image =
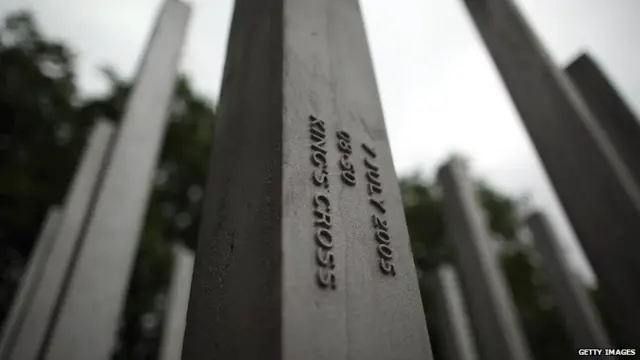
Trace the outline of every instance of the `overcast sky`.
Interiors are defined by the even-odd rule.
[[[591,272],[542,169],[539,161],[500,79],[470,20],[461,0],[361,0],[367,30],[396,168],[400,175],[421,171],[432,177],[437,165],[455,150],[471,157],[474,172],[505,192],[517,196],[530,195],[534,204],[548,213],[560,234],[575,266],[586,279],[592,279]],[[80,84],[85,93],[102,92],[106,84],[97,69],[103,65],[111,65],[124,76],[131,77],[137,65],[162,0],[1,0],[0,16],[17,9],[33,9],[45,33],[65,41],[76,51]],[[636,112],[640,112],[640,0],[515,0],[558,64],[564,66],[583,50],[589,51],[604,68]],[[191,0],[194,10],[181,68],[191,77],[199,91],[216,100],[220,84],[233,0]]]

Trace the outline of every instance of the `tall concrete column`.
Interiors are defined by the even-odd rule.
[[[167,122],[182,48],[191,8],[178,0],[166,0],[159,15],[151,38],[138,71],[136,80],[125,108],[119,131],[93,213],[86,229],[83,247],[79,251],[76,265],[71,275],[65,297],[49,335],[44,360],[60,360],[109,359],[115,346],[118,327],[139,240],[139,236],[153,182],[153,176]]]
[[[36,360],[46,341],[48,331],[53,323],[65,291],[69,275],[73,270],[76,259],[77,252],[82,242],[82,235],[95,203],[95,198],[101,184],[106,163],[111,149],[114,126],[108,121],[98,121],[92,131],[66,197],[61,218],[49,253],[45,260],[42,270],[42,274],[37,286],[33,291],[32,299],[24,313],[22,323],[15,334],[15,341],[7,351],[5,360]]]
[[[511,0],[464,0],[470,13],[499,71],[568,217],[598,278],[606,310],[615,327],[610,334],[618,347],[631,348],[637,346],[640,333],[640,283],[637,279],[640,269],[640,192],[629,169],[621,158],[607,135],[569,79],[550,58]]]
[[[189,296],[193,271],[194,255],[189,249],[177,245],[174,249],[173,269],[165,313],[165,317],[160,348],[160,360],[180,360],[182,350],[186,321]]]
[[[209,359],[432,359],[397,179],[393,165],[360,7],[357,0],[237,0],[233,15],[215,136],[189,306],[183,358],[192,360]]]
[[[527,221],[528,226],[533,235],[536,246],[542,257],[548,280],[565,321],[569,334],[572,338],[576,348],[612,348],[606,334],[606,333],[583,285],[579,283],[571,270],[566,258],[563,253],[560,245],[545,216],[540,213],[535,213]]]
[[[570,78],[594,115],[595,119],[605,132],[614,147],[634,177],[637,185],[640,185],[640,123],[635,115],[594,59],[587,54],[582,54],[566,67],[565,72]]]
[[[438,175],[439,182],[443,188],[444,200],[444,213],[447,232],[456,250],[456,262],[469,311],[480,353],[483,359],[508,360],[530,360],[529,349],[518,318],[517,310],[509,294],[505,279],[501,272],[496,255],[489,243],[490,238],[483,212],[477,201],[477,194],[462,162],[458,160],[452,160],[441,168]]]
[[[435,314],[442,340],[444,351],[445,359],[450,360],[478,360],[477,350],[475,346],[472,328],[468,318],[468,314],[463,296],[459,286],[457,274],[454,268],[449,265],[441,265],[435,272],[430,280],[435,294]]]
[[[55,241],[57,232],[59,228],[62,212],[58,206],[54,206],[49,209],[46,215],[44,222],[21,279],[9,312],[3,326],[0,335],[0,359],[7,359],[11,352],[18,336],[26,313],[28,310],[33,299],[33,295],[40,283],[42,277],[46,262]]]

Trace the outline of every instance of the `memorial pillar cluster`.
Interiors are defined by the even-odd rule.
[[[3,333],[0,348],[0,360],[105,360],[110,359],[116,345],[116,337],[146,208],[161,144],[164,135],[190,12],[189,6],[177,0],[165,0],[147,48],[144,54],[118,132],[110,122],[98,121],[93,130],[63,206],[60,210],[51,212],[30,262]]]
[[[638,122],[589,57],[582,56],[564,72],[555,64],[511,0],[464,0],[470,14],[504,82],[557,195],[597,276],[605,310],[612,324],[611,330],[616,346],[623,348],[636,348],[640,337],[640,262],[640,173],[640,134]]]
[[[236,0],[231,27],[196,257],[181,246],[174,249],[174,266],[161,349],[161,360],[237,359],[343,360],[432,359],[408,232],[359,4],[358,0]],[[107,121],[96,122],[64,204],[49,211],[0,340],[0,360],[106,360],[111,356],[167,120],[191,8],[178,0],[165,1],[142,60],[118,131]],[[640,337],[640,244],[640,124],[591,57],[584,54],[562,71],[553,62],[510,0],[465,0],[466,6],[501,75],[560,200],[597,275],[618,346],[633,348]],[[438,178],[443,191],[447,236],[455,250],[455,269],[444,265],[432,274],[439,320],[451,359],[529,360],[530,353],[471,180],[460,160],[451,160],[440,169]],[[548,278],[576,347],[610,348],[608,337],[586,293],[577,282],[544,215],[535,212],[527,224],[549,272]]]

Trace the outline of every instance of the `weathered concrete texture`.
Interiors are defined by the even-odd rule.
[[[181,360],[181,355],[186,324],[187,311],[193,271],[194,259],[193,252],[181,246],[176,245],[174,249],[173,272],[166,305],[163,332],[160,348],[160,360]]]
[[[510,360],[519,360],[530,359],[529,350],[519,322],[517,311],[510,296],[505,280],[501,272],[495,253],[489,243],[490,239],[483,212],[478,203],[475,190],[463,164],[458,160],[452,160],[441,168],[438,175],[439,181],[443,189],[444,201],[444,211],[447,233],[456,250],[456,265],[458,269],[480,353],[483,359]]]
[[[575,348],[611,348],[607,335],[583,285],[578,282],[569,265],[560,245],[545,216],[540,213],[535,213],[527,221],[528,226],[533,235],[535,244],[542,257],[548,281],[557,301],[569,333],[573,340]]]
[[[58,206],[54,206],[48,210],[46,217],[29,259],[22,276],[11,307],[3,326],[0,341],[0,359],[8,359],[19,334],[26,314],[32,302],[34,293],[39,285],[47,259],[55,242],[56,236],[59,228],[62,212]]]
[[[474,339],[464,299],[460,289],[456,271],[451,265],[441,265],[435,272],[430,280],[435,294],[435,309],[434,313],[437,318],[437,324],[439,328],[444,352],[444,359],[451,360],[479,360],[477,350],[474,343]]]
[[[48,331],[54,320],[60,302],[64,295],[67,279],[74,266],[77,250],[80,246],[83,232],[91,212],[95,204],[95,197],[101,182],[105,165],[112,143],[114,128],[112,124],[106,121],[98,121],[94,127],[90,136],[68,192],[54,243],[47,257],[42,270],[42,274],[25,314],[14,344],[7,356],[6,360],[35,360],[45,343]]]
[[[233,17],[210,171],[191,294],[183,355],[184,359],[431,359],[429,343],[396,175],[394,171],[360,8],[357,0],[237,1]],[[383,274],[372,215],[381,217],[392,247],[395,276]],[[342,157],[354,167],[355,181],[345,181],[339,163]],[[376,197],[384,200],[384,214],[370,202],[367,189],[374,189]],[[338,150],[338,130],[348,132],[350,147],[343,141],[346,156]],[[335,288],[319,286],[317,277],[322,274],[335,277]],[[320,209],[329,214],[329,230],[318,228]],[[316,255],[323,250],[330,260],[326,269]],[[364,158],[376,164],[377,171],[365,168]],[[362,148],[363,142],[376,150],[373,156]],[[382,185],[369,188],[367,176]],[[327,188],[314,181],[326,178]],[[313,235],[326,230],[322,238]],[[327,167],[314,167],[314,161]]]
[[[139,235],[152,185],[152,181],[161,143],[164,135],[182,47],[191,9],[179,1],[167,0],[162,8],[127,104],[112,154],[92,216],[86,230],[83,246],[78,255],[77,263],[69,282],[68,290],[51,333],[44,360],[60,360],[109,359],[114,347],[121,313],[138,244]]]
[[[593,58],[587,54],[581,54],[566,68],[565,72],[571,79],[586,102],[595,119],[602,128],[634,177],[637,185],[640,185],[640,123],[638,119]]]
[[[610,334],[617,347],[636,348],[640,333],[640,283],[637,277],[640,271],[640,194],[630,170],[626,167],[603,129],[590,112],[586,104],[564,72],[552,62],[545,50],[510,0],[465,0],[467,7],[502,77],[556,192],[598,278],[605,308],[613,324]]]

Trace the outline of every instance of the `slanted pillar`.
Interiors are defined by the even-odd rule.
[[[24,321],[24,317],[32,302],[34,293],[39,285],[47,259],[52,249],[60,223],[62,212],[58,206],[54,206],[49,209],[46,215],[45,220],[36,241],[28,262],[26,265],[10,309],[3,326],[0,335],[0,359],[6,359],[9,357]]]
[[[83,247],[79,251],[76,265],[70,277],[66,295],[57,315],[57,321],[51,330],[44,360],[105,360],[111,357],[116,342],[118,327],[139,242],[139,236],[153,183],[153,177],[166,127],[183,44],[185,39],[190,10],[189,6],[177,0],[166,0],[159,15],[126,106],[120,128],[96,203],[85,233]]]
[[[445,264],[436,269],[432,277],[431,281],[435,295],[435,309],[434,314],[441,336],[445,359],[450,360],[479,360],[474,342],[473,332],[469,320],[465,302],[460,288],[456,271],[452,266]]]
[[[465,0],[471,16],[499,71],[555,190],[598,279],[604,307],[613,325],[610,335],[619,348],[635,348],[640,338],[640,288],[640,241],[640,191],[630,169],[625,162],[570,80],[552,60],[511,0]]]
[[[194,256],[191,250],[187,249],[177,244],[174,248],[173,268],[170,286],[166,305],[163,331],[160,348],[160,360],[181,360],[181,355],[186,324],[187,310],[192,277],[193,269]]]
[[[453,159],[441,168],[438,175],[439,181],[443,189],[444,201],[444,213],[447,232],[456,250],[456,262],[473,326],[476,331],[475,335],[478,342],[478,347],[483,359],[510,360],[530,360],[529,349],[518,318],[517,310],[509,293],[507,285],[496,258],[496,253],[490,243],[490,237],[483,211],[478,203],[475,189],[461,161]]]
[[[569,333],[576,348],[611,348],[607,335],[583,285],[579,283],[572,271],[559,243],[546,217],[540,213],[534,213],[527,221],[528,226],[533,235],[534,241],[543,261],[549,283],[560,309]]]
[[[237,0],[233,15],[213,148],[188,313],[183,358],[191,360],[218,359],[332,359],[431,359],[429,342],[396,174],[393,165],[360,8],[357,0]]]
[[[636,184],[640,186],[640,123],[635,115],[594,59],[589,54],[582,54],[566,67],[565,72],[571,79],[593,114],[594,118],[603,129],[620,156],[636,180]]]
[[[32,292],[32,298],[24,312],[20,326],[15,329],[15,340],[3,354],[2,360],[36,360],[44,348],[51,327],[55,322],[57,313],[67,285],[68,278],[73,270],[78,250],[82,243],[82,234],[95,203],[95,196],[100,187],[105,166],[111,149],[114,127],[109,121],[98,121],[93,128],[66,197],[55,238],[44,261],[40,278]]]

